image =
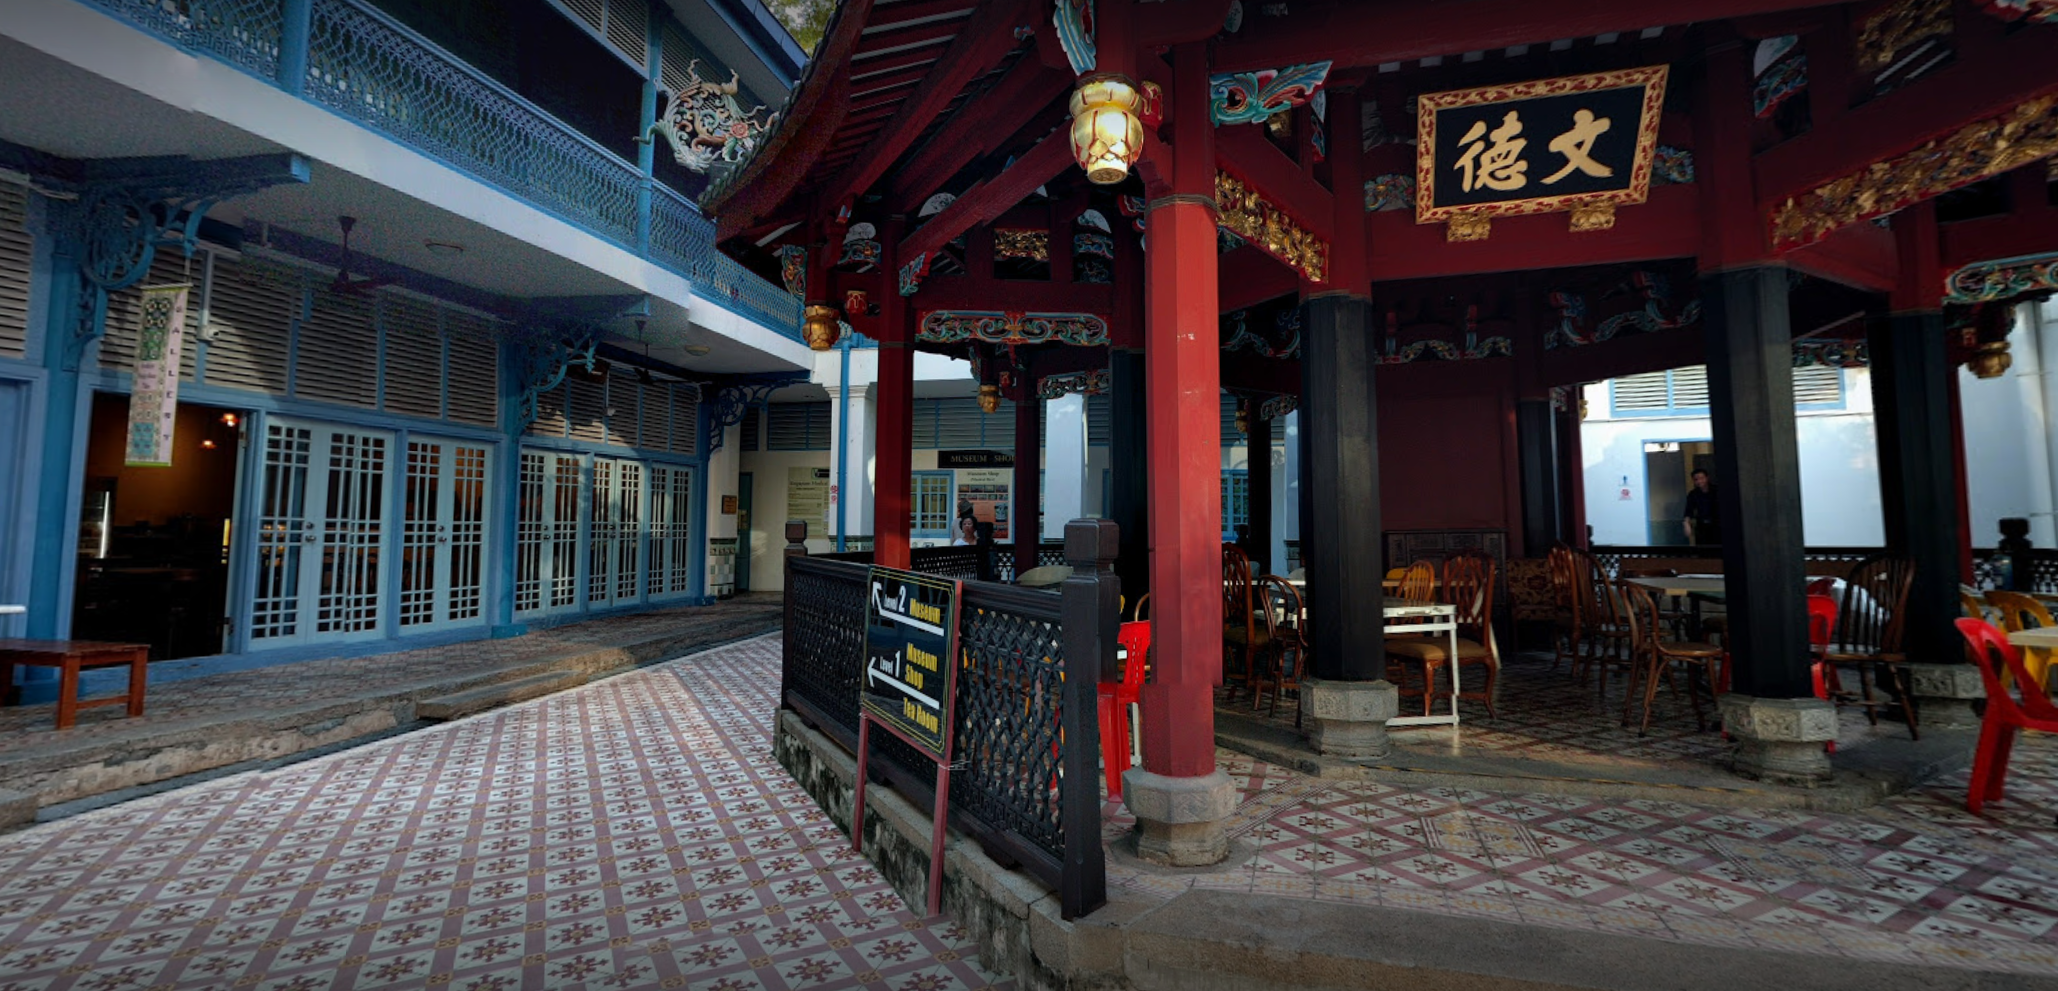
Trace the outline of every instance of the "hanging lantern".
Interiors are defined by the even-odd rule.
[[[1103,185],[1121,182],[1141,154],[1144,138],[1142,123],[1137,114],[1141,104],[1140,94],[1130,80],[1106,73],[1082,78],[1070,101],[1071,123],[1070,140],[1074,157],[1093,183]]]
[[[1978,344],[1973,354],[1967,361],[1967,367],[1978,379],[1990,379],[1999,377],[2006,373],[2012,365],[2009,342],[2004,339]]]
[[[1000,390],[999,385],[983,384],[979,386],[977,399],[979,407],[983,413],[990,414],[997,412],[1000,404]]]
[[[834,347],[840,336],[840,313],[834,306],[825,304],[808,304],[805,309],[803,332],[804,340],[813,351],[827,351]]]
[[[1249,407],[1247,401],[1239,401],[1235,410],[1235,427],[1239,434],[1248,436],[1249,432]]]

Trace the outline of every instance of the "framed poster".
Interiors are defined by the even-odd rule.
[[[1013,473],[1011,469],[982,468],[958,471],[956,479],[958,501],[971,503],[980,522],[993,522],[995,541],[1010,540],[1010,495]]]

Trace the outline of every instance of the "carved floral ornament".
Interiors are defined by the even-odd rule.
[[[1326,282],[1328,245],[1298,224],[1243,181],[1225,172],[1217,172],[1216,195],[1219,225],[1247,240],[1299,272],[1313,282]]]
[[[932,311],[923,314],[917,336],[918,341],[929,343],[955,343],[970,341],[1013,345],[1051,342],[1085,346],[1105,345],[1109,342],[1107,321],[1094,314],[985,311]]]
[[[735,98],[740,89],[736,72],[726,84],[713,83],[697,75],[698,59],[688,64],[688,84],[673,95],[658,119],[637,139],[641,144],[653,140],[653,135],[665,138],[679,164],[696,173],[706,173],[718,163],[732,166],[749,156],[762,136],[776,124],[777,114],[761,120],[756,116],[765,109],[762,105],[745,112]]]
[[[1037,397],[1044,400],[1055,400],[1069,394],[1097,395],[1106,393],[1111,382],[1108,371],[1104,368],[1045,376],[1038,382]]]
[[[1903,154],[1823,184],[1775,207],[1770,221],[1775,245],[1783,250],[1812,243],[1845,225],[1871,219],[2058,153],[2058,96],[2045,96],[2022,103],[2003,115],[1974,123]]]
[[[1947,304],[1976,304],[2011,301],[2031,293],[2058,291],[2058,251],[1982,262],[1965,266],[1947,276],[1943,301]]]
[[[1949,37],[1953,31],[1950,0],[1895,0],[1862,22],[1854,47],[1854,62],[1860,71],[1871,73],[1880,71],[1893,64],[1900,53],[1923,42]]]

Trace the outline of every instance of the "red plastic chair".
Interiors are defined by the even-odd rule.
[[[1834,629],[1840,607],[1831,595],[1811,592],[1806,597],[1810,646],[1815,659],[1811,666],[1812,685],[1815,696],[1825,701],[1832,700],[1837,678],[1835,667],[1826,661],[1826,654],[1834,639]],[[1827,752],[1836,753],[1836,742],[1832,739],[1824,745]]]
[[[1975,659],[1986,690],[1987,700],[1968,790],[1967,809],[1979,815],[1986,801],[2002,801],[2008,762],[2016,736],[2023,729],[2058,733],[2058,706],[2032,687],[2018,697],[2003,681],[1993,659],[1998,654],[2018,687],[2038,684],[2028,676],[2019,651],[1995,627],[1981,619],[1962,618],[1955,621]]]
[[[1122,623],[1118,631],[1118,643],[1126,653],[1121,681],[1116,683],[1101,683],[1098,688],[1097,706],[1104,768],[1109,799],[1122,800],[1122,776],[1131,765],[1129,705],[1138,704],[1145,677],[1146,661],[1151,642],[1151,624],[1147,620]]]

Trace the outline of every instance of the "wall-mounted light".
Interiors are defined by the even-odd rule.
[[[447,257],[462,255],[465,251],[464,246],[458,243],[430,239],[423,242],[425,249],[435,255]]]
[[[1070,101],[1071,125],[1069,136],[1073,154],[1091,182],[1101,185],[1117,184],[1127,177],[1130,168],[1140,157],[1144,139],[1143,125],[1137,114],[1141,103],[1140,95],[1131,80],[1112,74],[1095,74],[1082,78]]]

